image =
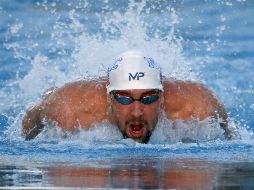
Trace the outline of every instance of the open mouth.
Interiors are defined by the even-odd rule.
[[[128,129],[128,133],[130,137],[137,138],[138,138],[142,137],[145,131],[145,129],[144,124],[131,124]]]

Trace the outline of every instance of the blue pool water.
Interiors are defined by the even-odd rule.
[[[184,1],[150,1],[76,0],[72,1],[58,0],[1,0],[0,5],[0,162],[0,187],[14,186],[41,187],[69,187],[162,189],[166,188],[177,189],[254,189],[254,141],[253,137],[254,123],[254,2],[250,0],[228,0],[206,1],[198,0]],[[162,67],[165,75],[185,80],[201,81],[213,91],[224,104],[230,116],[230,126],[237,135],[233,140],[227,141],[222,137],[220,129],[205,124],[203,130],[194,125],[178,131],[164,127],[168,123],[159,126],[150,143],[145,145],[121,138],[118,131],[107,123],[98,124],[95,129],[71,135],[57,129],[46,129],[34,140],[25,142],[21,135],[21,123],[26,109],[38,102],[48,88],[60,86],[71,81],[105,75],[106,68],[120,52],[133,48],[145,51],[157,60]],[[182,143],[181,139],[187,137],[193,139],[195,143]]]

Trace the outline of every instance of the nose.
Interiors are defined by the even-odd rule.
[[[136,101],[134,102],[133,102],[131,106],[132,106],[131,113],[131,115],[135,117],[139,117],[143,115],[144,111],[144,106],[141,102],[137,101]]]

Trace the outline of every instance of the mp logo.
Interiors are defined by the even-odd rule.
[[[140,77],[144,77],[145,73],[143,72],[137,72],[133,74],[131,73],[129,73],[129,81],[134,80],[139,80]]]

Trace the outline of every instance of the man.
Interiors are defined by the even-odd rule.
[[[69,131],[74,131],[83,128],[88,129],[92,127],[94,123],[108,121],[119,128],[124,138],[131,138],[136,141],[142,143],[147,143],[152,133],[155,128],[160,116],[165,115],[170,121],[181,120],[188,122],[193,119],[203,120],[210,117],[220,121],[221,126],[225,131],[225,136],[230,139],[230,134],[227,125],[227,114],[223,106],[213,94],[206,88],[200,84],[169,79],[163,79],[160,68],[153,59],[145,56],[141,52],[135,51],[129,51],[122,54],[108,70],[108,79],[101,78],[96,80],[88,81],[79,81],[68,84],[55,90],[46,96],[40,103],[29,110],[26,114],[23,120],[23,134],[27,140],[34,138],[44,127],[44,119],[55,122],[60,127]]]

